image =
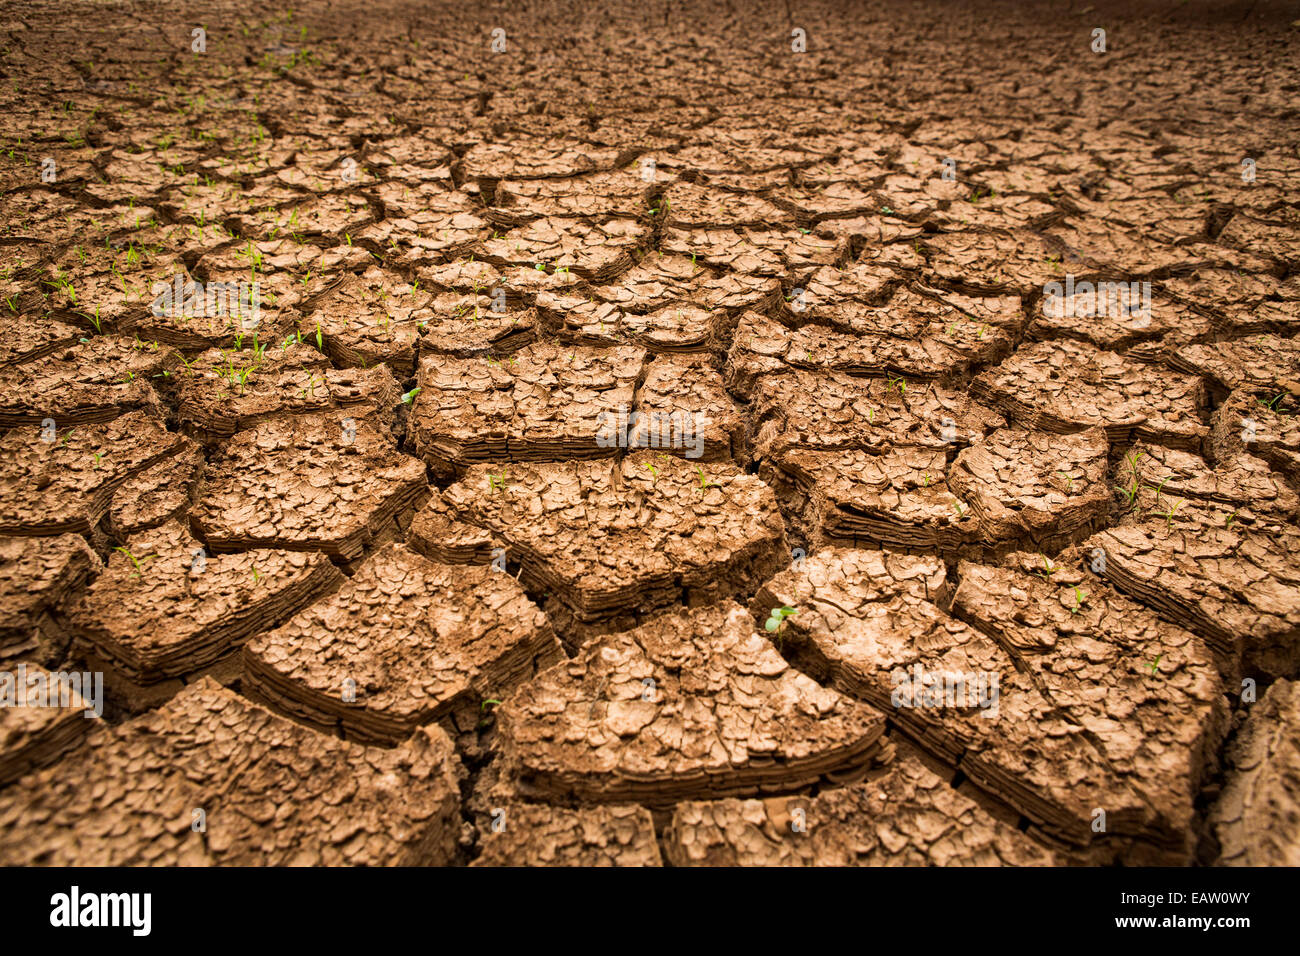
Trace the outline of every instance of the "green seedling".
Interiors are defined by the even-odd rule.
[[[771,609],[769,616],[765,623],[765,628],[769,633],[773,633],[779,636],[783,631],[785,619],[797,613],[797,609],[789,606],[783,606]]]
[[[127,547],[123,546],[118,546],[114,550],[124,554],[131,563],[134,569],[131,576],[133,578],[138,579],[142,578],[143,568],[144,563],[158,555],[154,554],[146,555],[137,559]]]
[[[1184,501],[1180,500],[1175,502],[1163,512],[1155,512],[1159,515],[1166,518],[1166,530],[1168,534],[1172,529],[1172,519],[1183,502]]]
[[[1236,518],[1240,509],[1236,509],[1231,513],[1225,515],[1225,520],[1224,525],[1225,529],[1230,529],[1232,523]]]
[[[696,469],[700,482],[700,489],[702,494],[708,487],[721,487],[720,483],[709,482],[701,466],[697,465]]]
[[[1066,479],[1067,485],[1067,492],[1072,494],[1073,488],[1073,479],[1067,472],[1059,471],[1056,473]]]
[[[1082,608],[1087,595],[1078,587],[1073,588],[1075,602],[1073,607],[1069,610],[1071,614],[1078,614]]]
[[[1042,556],[1044,568],[1036,573],[1043,577],[1044,581],[1050,583],[1050,577],[1058,568],[1052,564],[1045,555],[1040,555]]]
[[[506,488],[507,476],[507,466],[503,465],[499,474],[488,473],[489,485],[490,492],[499,492],[504,493]]]
[[[414,399],[422,389],[420,387],[416,387],[401,396],[401,401],[405,404],[412,404]]]
[[[1151,671],[1153,675],[1157,672],[1160,661],[1163,657],[1163,653],[1160,653],[1150,666]]]
[[[315,338],[318,349],[319,350],[323,351],[323,337],[319,321],[316,321]]]

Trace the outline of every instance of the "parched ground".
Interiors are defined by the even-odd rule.
[[[1300,858],[1296,683],[1300,673],[1300,21],[1280,3],[679,3],[131,3],[21,0],[0,13],[0,864],[855,865],[1295,864]],[[193,314],[153,307],[216,283],[257,288],[254,318],[209,295]]]

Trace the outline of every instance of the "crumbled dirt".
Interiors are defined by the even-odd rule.
[[[107,710],[97,722],[60,707],[0,708],[0,863],[635,865],[988,865],[1296,863],[1299,791],[1286,742],[1300,667],[1300,211],[1294,14],[1275,0],[872,4],[613,2],[591,11],[381,0],[298,3],[149,0],[111,10],[59,0],[19,0],[3,17],[0,179],[0,674],[102,672]],[[998,678],[996,708],[953,698],[896,706],[901,669]],[[256,317],[212,295],[214,283],[257,285]]]

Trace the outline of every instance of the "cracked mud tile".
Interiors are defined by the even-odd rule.
[[[1282,389],[1291,391],[1293,395],[1300,394],[1300,347],[1295,340],[1260,334],[1236,341],[1187,346],[1170,355],[1169,364],[1178,371],[1204,376],[1219,396],[1236,389]]]
[[[957,570],[960,583],[953,597],[952,612],[996,640],[1098,753],[1111,772],[1141,795],[1148,808],[1135,835],[1185,860],[1193,854],[1194,802],[1215,763],[1228,723],[1226,701],[1214,658],[1206,642],[1108,588],[1095,586],[1078,568],[1063,567],[1050,573],[1030,574],[1033,560],[1024,554],[1024,568],[997,568],[962,562]]]
[[[68,614],[68,627],[76,635],[78,647],[97,670],[105,670],[109,691],[127,710],[138,711],[172,695],[197,674],[210,673],[226,681],[238,673],[238,658],[231,655],[253,635],[277,626],[295,612],[338,586],[344,579],[324,555],[261,549],[232,554],[209,554],[180,522],[171,522],[157,529],[134,535],[111,554],[104,570]]]
[[[69,640],[62,626],[62,614],[87,584],[102,568],[102,562],[79,535],[65,534],[45,538],[0,537],[0,643],[0,659],[22,655],[55,667]]]
[[[482,853],[471,865],[477,867],[510,866],[655,867],[663,865],[651,814],[646,809],[633,805],[598,806],[576,810],[537,804],[516,803],[495,809],[481,837]]]
[[[758,635],[746,610],[733,603],[670,611],[636,630],[605,637],[519,688],[498,711],[503,756],[522,793],[560,802],[637,803],[664,810],[681,800],[787,792],[809,786],[825,775],[867,766],[888,757],[883,717],[792,670],[764,637]]]
[[[862,449],[877,453],[904,446],[938,449],[967,446],[1007,423],[1000,414],[975,402],[961,392],[930,383],[912,387],[903,379],[864,379],[840,373],[822,373],[796,368],[784,373],[759,376],[750,393],[741,393],[751,400],[749,455],[760,460],[792,449],[829,450]]]
[[[978,630],[945,614],[931,601],[948,591],[943,563],[934,557],[913,557],[886,552],[825,548],[767,582],[749,606],[756,620],[783,606],[795,609],[776,632],[784,655],[811,677],[881,711],[925,750],[971,779],[979,788],[1023,814],[1063,850],[1096,861],[1114,858],[1119,847],[1092,845],[1091,812],[1105,800],[1113,831],[1127,838],[1140,831],[1144,808],[1140,796],[1109,770],[1104,761],[1005,650]]]
[[[265,421],[227,441],[210,460],[201,497],[190,516],[195,532],[215,551],[236,551],[259,547],[322,552],[339,559],[354,560],[366,549],[397,533],[396,523],[413,511],[428,488],[423,464],[399,452],[386,428],[359,414],[354,418],[337,412],[330,416]]]
[[[792,368],[842,372],[860,377],[900,377],[921,382],[938,380],[948,384],[962,379],[973,367],[994,362],[1011,352],[1011,339],[995,327],[970,322],[961,317],[944,322],[942,309],[926,298],[912,297],[921,310],[911,312],[902,304],[879,309],[848,305],[834,309],[834,321],[843,324],[839,329],[817,323],[817,317],[795,329],[773,319],[750,312],[740,318],[725,368],[731,388],[748,392],[757,376]]]
[[[1300,799],[1300,752],[1297,748],[1297,726],[1300,722],[1300,684],[1280,679],[1268,688],[1258,703],[1250,705],[1246,722],[1227,749],[1226,780],[1221,794],[1209,814],[1209,826],[1217,846],[1217,866],[1300,866],[1300,810],[1296,809]]]
[[[95,706],[102,706],[102,700],[95,700],[92,674],[83,671],[52,673],[31,662],[19,662],[0,673],[0,750],[0,788],[37,769],[56,762],[100,725]]]
[[[1222,464],[1212,468],[1202,457],[1190,453],[1138,442],[1115,463],[1113,480],[1121,507],[1129,509],[1159,491],[1162,497],[1159,508],[1175,507],[1180,499],[1196,500],[1209,509],[1219,508],[1225,516],[1235,513],[1272,517],[1283,521],[1294,520],[1300,507],[1300,498],[1283,477],[1270,469],[1266,462],[1249,454],[1240,452],[1229,457],[1221,457]]]
[[[479,243],[480,258],[498,267],[523,267],[551,273],[560,270],[594,283],[607,283],[634,265],[633,254],[649,244],[649,231],[634,220],[613,219],[591,224],[560,218],[547,218],[531,222],[503,234],[497,234]]]
[[[816,796],[679,803],[665,834],[667,857],[672,866],[1042,866],[1058,864],[1053,854],[954,789],[913,756],[900,755],[886,770],[864,782],[821,792]]]
[[[143,411],[134,411],[103,423],[75,426],[58,430],[35,427],[14,428],[0,437],[0,535],[57,535],[66,532],[90,533],[109,509],[115,494],[128,480],[164,460],[181,455],[194,446],[190,441],[165,429],[162,422]]]
[[[1111,492],[1107,484],[1108,441],[1100,427],[1069,435],[1009,428],[1001,429],[961,450],[947,471],[947,486],[959,500],[968,503],[979,526],[980,540],[987,543],[1011,542],[1050,554],[1104,527],[1109,520]]]
[[[325,729],[341,726],[347,739],[388,746],[402,742],[421,726],[438,721],[452,734],[472,734],[483,717],[483,701],[506,696],[513,687],[564,656],[544,613],[535,607],[511,577],[494,568],[439,565],[398,545],[391,545],[373,554],[337,592],[298,613],[281,627],[250,640],[243,653],[243,692],[311,725]]]
[[[50,417],[60,426],[104,422],[130,411],[145,410],[160,418],[163,406],[154,387],[164,381],[164,373],[175,371],[181,363],[175,353],[154,343],[118,336],[95,336],[87,342],[51,353],[8,370],[0,384],[0,428],[37,424]]]
[[[729,463],[698,464],[673,456],[642,449],[617,462],[569,462],[561,464],[512,464],[503,469],[477,465],[441,495],[454,517],[486,530],[505,544],[507,561],[518,562],[529,591],[552,597],[545,609],[567,645],[579,645],[589,636],[628,626],[684,598],[692,606],[743,594],[788,561],[783,524],[771,491],[764,483]]]
[[[456,359],[433,355],[423,357],[420,364],[419,389],[407,427],[410,444],[439,475],[449,476],[479,462],[503,459],[522,460],[612,457],[617,449],[599,444],[601,413],[615,414],[621,406],[631,408],[635,387],[644,375],[646,352],[632,347],[599,350],[580,346],[562,347],[538,342],[499,360],[490,357]]]
[[[326,737],[275,715],[204,678],[155,711],[116,727],[101,729],[56,765],[26,776],[0,793],[0,859],[7,865],[430,865],[453,863],[458,826],[457,761],[450,740],[438,728],[423,728],[396,750],[371,748]]]
[[[1023,346],[1002,364],[980,373],[970,384],[970,395],[999,409],[1020,425],[1062,433],[1076,432],[1095,425],[1103,427],[1110,442],[1127,445],[1138,439],[1194,451],[1199,449],[1209,430],[1203,422],[1204,390],[1199,378],[1160,370],[1068,339]]]
[[[636,424],[628,427],[628,447],[660,449],[692,461],[708,462],[731,460],[742,445],[744,425],[740,412],[724,387],[722,378],[705,358],[660,357],[649,365],[646,375],[635,396],[635,410],[640,417]]]
[[[1254,393],[1250,390],[1233,391],[1213,414],[1208,449],[1216,462],[1228,462],[1238,455],[1257,456],[1293,482],[1300,481],[1300,418],[1296,414],[1296,400],[1277,392]]]
[[[197,442],[189,442],[181,452],[139,472],[122,484],[114,496],[100,529],[111,540],[122,540],[136,533],[154,528],[173,520],[182,520],[196,501],[199,482],[206,466],[202,447]]]
[[[233,350],[211,350],[200,353],[174,377],[180,427],[210,447],[266,421],[344,411],[359,419],[371,412],[387,413],[400,402],[400,390],[388,367],[334,369],[320,353],[306,345],[287,341],[279,348]]]
[[[1255,515],[1161,493],[1149,488],[1140,490],[1137,507],[1118,524],[1080,543],[1079,551],[1095,560],[1098,550],[1104,557],[1097,572],[1111,585],[1157,611],[1162,617],[1203,637],[1214,651],[1225,680],[1231,685],[1242,676],[1274,678],[1291,674],[1300,661],[1300,530],[1260,514]]]
[[[947,457],[942,449],[902,446],[875,454],[855,449],[836,451],[792,449],[773,457],[760,468],[760,475],[790,508],[812,545],[882,545],[909,550],[934,550],[952,554],[978,537],[979,520],[967,501],[962,500],[949,485]]]

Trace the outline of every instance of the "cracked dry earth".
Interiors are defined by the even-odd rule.
[[[904,865],[1300,864],[1300,89],[1296,24],[1270,4],[970,4],[497,5],[25,2],[0,11],[0,725],[0,864]],[[257,324],[206,303],[194,315],[152,307],[159,289],[257,283]],[[1103,309],[1082,282],[1149,283],[1149,308]],[[102,717],[86,719],[94,684],[49,703],[41,691],[70,671],[103,673]]]

